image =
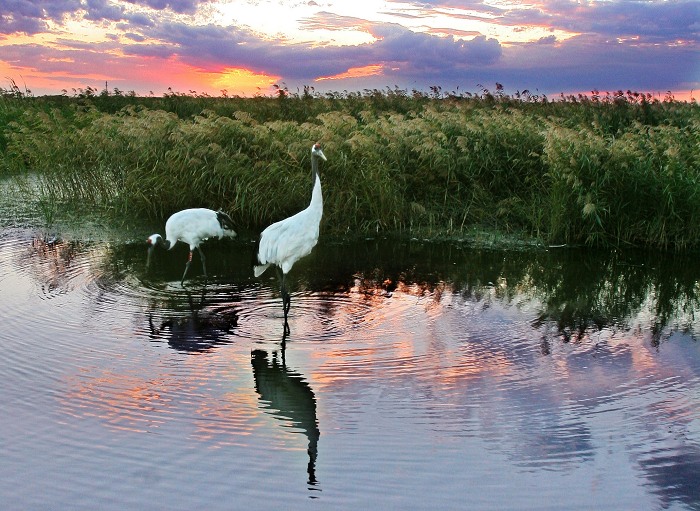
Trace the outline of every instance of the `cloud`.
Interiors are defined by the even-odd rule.
[[[56,1],[34,0],[3,0],[0,4],[0,34],[14,34],[18,33],[33,34],[40,33],[48,28],[47,22],[51,21],[60,25],[68,15],[74,15],[92,21],[127,21],[142,25],[151,25],[152,21],[147,15],[130,13],[121,5],[109,0],[68,0]],[[169,10],[179,14],[194,14],[199,6],[210,3],[210,0],[125,0],[129,4],[139,7],[143,7],[158,11]]]
[[[422,0],[412,3],[415,9],[420,9],[423,16],[440,12],[454,19],[486,19],[492,17],[496,23],[515,27],[532,25],[561,30],[577,34],[597,34],[609,37],[636,37],[652,42],[669,42],[677,40],[697,41],[699,32],[700,4],[697,0],[615,0],[604,1],[554,0],[538,0],[524,4],[514,4],[510,7],[496,7],[487,4],[482,0]],[[390,3],[405,4],[405,0],[390,1]]]
[[[85,19],[93,21],[109,20],[112,21],[119,21],[123,20],[125,16],[123,8],[117,6],[106,0],[87,0],[86,5],[86,10]]]
[[[639,0],[615,0],[604,2],[581,2],[570,0],[553,0],[541,2],[529,8],[504,11],[499,19],[501,23],[513,26],[530,25],[539,25],[575,33],[597,34],[609,37],[639,37],[642,41],[659,42],[681,40],[690,40],[697,41],[698,35],[697,21],[700,17],[700,3],[694,0],[645,1]]]
[[[371,32],[378,40],[373,52],[375,60],[387,62],[410,62],[411,67],[420,72],[467,67],[477,65],[481,66],[495,63],[501,55],[502,51],[500,44],[497,40],[483,36],[478,36],[469,41],[456,39],[452,36],[440,37],[428,34],[414,32],[399,25],[382,24],[374,26]]]
[[[512,87],[533,89],[538,88],[544,91],[590,91],[594,89],[606,91],[624,90],[653,91],[680,90],[692,88],[698,77],[698,65],[692,66],[689,62],[698,62],[696,49],[689,47],[671,47],[659,45],[630,46],[595,35],[582,35],[562,42],[540,41],[509,47],[500,63],[487,71],[491,81],[498,81]]]
[[[209,0],[128,0],[120,3],[109,0],[69,0],[65,2],[46,2],[39,0],[0,0],[0,34],[26,33],[33,34],[46,30],[49,21],[60,24],[69,17],[91,21],[93,27],[110,26],[105,43],[89,43],[63,38],[54,45],[19,45],[6,38],[0,60],[19,68],[82,78],[102,74],[129,82],[140,80],[138,63],[181,64],[204,74],[224,72],[229,69],[246,69],[262,75],[279,77],[289,85],[308,85],[323,77],[334,77],[333,86],[340,87],[350,84],[397,85],[408,88],[435,85],[472,89],[479,83],[502,83],[511,88],[552,91],[630,88],[641,90],[697,89],[699,66],[697,42],[700,25],[700,2],[686,0],[582,2],[566,0],[533,1],[528,8],[496,8],[477,1],[422,1],[401,12],[427,19],[437,9],[454,21],[495,16],[495,22],[513,27],[535,26],[572,33],[570,40],[544,31],[538,40],[526,43],[499,40],[473,31],[425,26],[418,32],[402,25],[343,15],[323,9],[298,21],[303,31],[352,31],[367,34],[366,43],[351,45],[289,41],[282,36],[273,39],[244,26],[213,23],[195,25],[189,15]],[[386,3],[384,16],[393,5]]]
[[[30,45],[8,45],[3,47],[3,60],[19,65],[24,68],[49,74],[63,74],[69,76],[81,76],[86,77],[101,73],[109,74],[109,69],[116,59],[112,54],[114,43],[104,43],[100,45],[82,45],[77,41],[71,49],[58,49],[34,44]]]
[[[40,0],[5,0],[0,3],[0,33],[5,34],[21,33],[32,34],[40,33],[47,28],[46,20],[62,20],[64,16],[81,8],[80,0],[68,0],[61,2],[47,2]]]
[[[193,26],[177,23],[166,24],[146,33],[149,37],[162,41],[159,45],[130,45],[123,49],[128,54],[164,57],[177,56],[189,64],[208,71],[233,67],[243,67],[252,71],[280,76],[284,79],[311,82],[318,78],[343,74],[354,68],[380,65],[402,79],[427,78],[435,81],[445,74],[456,75],[466,68],[488,66],[498,61],[503,51],[497,40],[480,36],[469,41],[414,32],[396,24],[372,24],[362,20],[336,18],[335,27],[364,26],[376,40],[372,43],[351,46],[317,45],[309,43],[290,44],[284,40],[269,40],[261,38],[252,31],[240,28],[211,25]]]
[[[40,33],[46,29],[46,25],[42,20],[30,17],[22,16],[13,13],[7,14],[0,13],[0,34],[15,34],[17,33],[34,34]]]
[[[191,14],[195,12],[199,6],[210,3],[210,0],[126,0],[131,4],[143,7],[148,7],[157,10],[164,10],[168,9],[181,14]]]
[[[327,11],[320,11],[312,16],[301,19],[299,23],[301,28],[305,30],[356,31],[369,32],[373,23],[365,19],[355,17],[338,15]]]

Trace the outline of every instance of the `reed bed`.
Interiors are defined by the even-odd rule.
[[[546,243],[575,243],[694,248],[700,245],[700,109],[697,103],[655,99],[633,92],[560,98],[556,101],[518,93],[517,97],[483,91],[477,95],[444,94],[436,87],[429,95],[396,89],[321,95],[309,90],[294,95],[281,88],[274,97],[236,98],[172,94],[159,98],[140,98],[127,93],[47,98],[0,94],[0,119],[6,127],[0,134],[0,173],[32,172],[39,178],[42,203],[79,203],[110,212],[114,216],[163,218],[179,209],[196,206],[225,209],[243,229],[255,230],[305,207],[310,197],[310,146],[320,140],[329,159],[321,168],[324,191],[323,232],[337,234],[392,232],[459,237],[479,228],[530,235]]]

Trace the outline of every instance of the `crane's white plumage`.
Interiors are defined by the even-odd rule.
[[[319,144],[312,146],[311,155],[313,187],[311,200],[308,207],[292,216],[271,225],[262,232],[257,255],[259,264],[254,267],[254,275],[258,277],[271,265],[277,265],[282,271],[281,287],[286,322],[290,302],[288,293],[285,286],[285,276],[299,259],[309,254],[318,241],[319,227],[323,212],[322,190],[320,178],[318,172],[319,159],[327,160]]]
[[[192,254],[195,249],[199,251],[205,277],[206,273],[205,257],[200,247],[201,243],[209,238],[236,237],[231,218],[225,213],[204,208],[191,208],[172,214],[166,222],[165,229],[166,237],[164,241],[160,234],[152,234],[147,240],[149,246],[149,263],[151,253],[154,247],[159,245],[169,250],[179,241],[186,243],[190,248],[188,259],[181,282],[184,281],[192,259]]]

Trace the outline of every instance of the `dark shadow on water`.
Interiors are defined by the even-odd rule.
[[[670,507],[673,502],[680,502],[694,510],[700,510],[700,446],[694,445],[685,447],[683,452],[674,451],[670,452],[665,450],[654,453],[651,458],[641,461],[640,465],[649,481],[653,484],[654,491],[662,501],[664,509]]]
[[[180,312],[170,309],[167,316],[155,321],[152,312],[147,316],[151,340],[167,339],[168,346],[178,351],[189,353],[200,353],[207,352],[218,346],[230,343],[233,330],[237,326],[238,316],[234,309],[220,310],[207,309],[206,294],[207,290],[204,286],[196,302],[191,291],[186,290],[188,309]]]
[[[251,361],[255,383],[255,388],[258,394],[262,409],[277,419],[294,428],[305,435],[308,440],[308,453],[309,459],[307,468],[309,489],[318,490],[318,482],[316,476],[316,463],[318,452],[318,442],[320,435],[316,411],[316,400],[314,392],[301,374],[287,367],[285,359],[285,340],[283,340],[281,352],[273,351],[271,358],[267,351],[259,349],[253,350],[251,354]]]
[[[583,248],[508,250],[479,249],[457,242],[434,243],[417,240],[374,239],[342,243],[321,242],[309,257],[299,262],[288,276],[287,283],[292,293],[303,289],[332,294],[356,292],[371,298],[388,297],[397,292],[438,297],[443,289],[467,302],[478,302],[487,308],[494,299],[507,306],[535,302],[539,310],[531,325],[542,333],[541,353],[548,354],[552,342],[580,342],[589,334],[603,329],[624,330],[639,326],[629,323],[642,312],[648,320],[642,327],[648,333],[651,345],[659,346],[676,330],[695,337],[694,310],[700,310],[700,260],[696,254],[637,250],[598,250]],[[253,279],[250,261],[255,247],[250,243],[228,241],[211,244],[207,261],[215,281],[233,283],[238,286],[267,286],[276,297],[278,283],[273,279]],[[105,262],[103,275],[114,269],[144,277],[143,245],[112,245],[109,260]],[[146,277],[157,282],[180,279],[182,261],[174,256],[165,258]],[[329,303],[329,314],[336,314],[333,303]]]
[[[463,244],[379,239],[350,244],[318,246],[308,263],[314,270],[303,273],[301,264],[295,275],[299,286],[331,292],[347,292],[351,289],[368,296],[388,296],[397,291],[419,295],[431,295],[439,299],[440,291],[447,290],[468,302],[481,302],[486,308],[493,299],[508,307],[536,302],[539,312],[531,324],[543,334],[542,353],[547,354],[551,342],[579,342],[589,334],[603,329],[624,330],[638,327],[630,322],[643,312],[647,322],[641,326],[649,335],[650,343],[657,347],[677,331],[696,337],[694,311],[700,310],[700,259],[697,254],[638,250],[599,250],[584,248],[509,250],[492,250],[473,248]]]

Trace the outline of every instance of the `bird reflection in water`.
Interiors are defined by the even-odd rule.
[[[192,353],[199,353],[206,352],[219,345],[230,343],[230,335],[237,324],[238,318],[237,313],[232,309],[221,311],[205,308],[206,302],[205,297],[207,288],[203,288],[199,303],[196,304],[191,293],[186,291],[189,308],[188,312],[183,315],[174,314],[163,320],[157,328],[150,313],[148,319],[151,339],[167,338],[168,345],[175,350]]]
[[[318,442],[320,435],[316,411],[316,401],[314,393],[301,374],[287,368],[284,353],[284,341],[283,339],[281,357],[274,351],[271,360],[266,351],[258,349],[252,351],[251,358],[256,389],[263,409],[277,419],[287,422],[302,432],[308,439],[308,479],[309,489],[318,489],[315,468],[318,451]]]

